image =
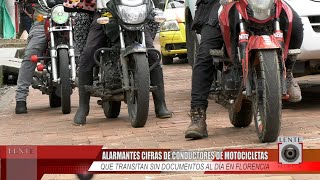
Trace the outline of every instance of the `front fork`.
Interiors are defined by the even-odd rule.
[[[76,70],[77,72],[75,57],[74,41],[73,36],[73,25],[72,20],[73,20],[70,16],[69,21],[69,27],[72,29],[69,29],[69,55],[71,66],[71,77],[72,82],[75,82],[76,76]]]
[[[50,31],[49,29],[50,37],[50,48],[51,46],[50,52],[51,60],[52,72],[52,76],[53,80],[51,80],[55,83],[58,83],[58,79],[57,64],[57,51],[55,47],[54,35],[52,27],[52,21],[50,17],[49,21],[50,23]]]
[[[238,49],[239,59],[240,63],[241,61],[243,74],[244,82],[245,92],[242,93],[249,97],[252,95],[252,88],[250,74],[253,73],[249,71],[253,68],[251,68],[251,64],[247,58],[248,53],[247,52],[247,47],[249,39],[249,34],[246,32],[243,20],[241,15],[239,12],[240,25],[239,44]],[[279,59],[280,59],[279,64],[281,71],[282,93],[285,98],[287,94],[286,82],[285,78],[286,76],[286,72],[284,59],[285,59],[283,51],[284,51],[284,42],[283,33],[280,28],[279,18],[278,17],[275,21],[275,28],[274,35],[278,41],[281,46],[282,51],[280,54]]]
[[[126,46],[125,45],[124,37],[123,32],[121,26],[119,26],[120,36],[120,43],[121,47],[120,52],[120,58],[121,64],[123,75],[124,90],[126,91],[130,90],[129,80],[128,65],[128,58],[125,57],[124,54]],[[141,40],[143,47],[146,47],[145,35],[144,31],[141,31],[142,35]]]
[[[239,13],[240,26],[240,30],[238,48],[239,60],[242,65],[242,70],[243,74],[245,91],[242,93],[249,97],[250,96],[252,95],[252,89],[249,76],[249,69],[250,71],[249,63],[247,60],[247,47],[249,39],[249,34],[246,32],[244,24],[242,17],[243,16]]]
[[[275,22],[275,30],[274,35],[278,41],[281,46],[281,49],[282,51],[279,56],[279,64],[281,75],[280,73],[282,87],[282,91],[283,99],[287,99],[288,97],[287,93],[286,78],[286,74],[285,59],[284,55],[285,45],[284,40],[283,33],[280,28],[280,21],[278,17]]]

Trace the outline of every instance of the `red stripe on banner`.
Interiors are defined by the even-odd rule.
[[[6,156],[6,154],[5,150],[6,152],[6,147],[4,146],[0,146],[0,160],[1,158],[0,165],[0,169],[1,167],[0,172],[0,179],[2,179],[0,180],[5,179],[6,175],[6,158],[5,160]]]
[[[88,173],[88,171],[94,161],[103,161],[107,162],[114,161],[120,162],[124,161],[151,162],[178,162],[178,159],[165,159],[164,153],[173,152],[185,152],[188,150],[153,149],[102,149],[102,146],[0,146],[0,165],[1,179],[31,179],[28,177],[38,177],[35,179],[40,179],[45,174],[69,174]],[[227,149],[222,151],[211,150],[217,154],[221,153],[223,157],[215,157],[212,161],[213,166],[218,166],[205,172],[205,174],[283,174],[293,173],[297,174],[314,173],[320,173],[320,149],[313,149],[303,150],[302,155],[302,164],[279,164],[279,149]],[[115,159],[102,158],[103,152],[111,153],[116,152],[136,152],[140,153],[139,158],[133,159],[121,159],[122,156],[114,155]],[[159,171],[127,171],[129,169],[124,169],[125,171],[112,171],[114,172],[102,171],[96,172],[95,168],[94,171],[89,173],[114,174],[159,174]],[[193,162],[197,161],[190,159],[180,161]],[[17,169],[23,169],[27,171],[19,171],[17,174]],[[161,152],[162,156],[157,153]]]
[[[87,173],[88,169],[89,169],[91,164],[95,159],[99,158],[99,155],[103,146],[38,146],[38,177],[42,178],[41,177],[45,174],[70,174]]]
[[[75,159],[96,159],[100,152],[103,146],[38,146],[38,159],[70,159],[68,160]]]

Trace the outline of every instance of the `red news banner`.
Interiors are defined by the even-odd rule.
[[[320,149],[301,149],[303,147],[287,145],[283,147],[279,144],[279,149],[234,149],[197,151],[162,149],[107,149],[100,146],[0,146],[0,165],[1,179],[40,179],[45,174],[67,174],[90,173],[98,174],[107,173],[151,173],[170,172],[199,171],[208,174],[224,174],[228,173],[251,174],[264,174],[315,173],[320,173]]]

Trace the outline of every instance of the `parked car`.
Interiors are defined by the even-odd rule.
[[[164,6],[164,14],[167,20],[160,25],[160,42],[162,58],[162,64],[173,64],[173,58],[178,57],[183,59],[187,57],[186,39],[185,30],[185,23],[184,12],[185,8],[184,4],[184,0],[166,0]]]
[[[303,43],[301,49],[301,54],[299,54],[297,63],[294,70],[295,76],[302,76],[312,74],[320,73],[320,0],[285,0],[299,15],[304,25],[304,38]]]
[[[304,25],[304,40],[301,49],[301,54],[299,54],[297,62],[294,71],[295,76],[303,76],[313,74],[320,73],[320,10],[320,0],[285,0],[300,16]],[[195,13],[196,7],[196,0],[185,0],[185,17],[186,31],[187,43],[186,43],[188,51],[187,53],[188,57],[188,63],[193,66],[197,52],[201,36],[197,34],[191,30],[191,25],[193,21]]]

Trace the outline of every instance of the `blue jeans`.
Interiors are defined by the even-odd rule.
[[[21,16],[21,21],[23,30],[26,30],[28,33],[29,34],[32,24],[32,19],[27,16]]]

